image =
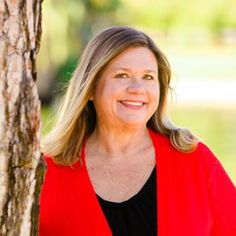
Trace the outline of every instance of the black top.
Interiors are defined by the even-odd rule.
[[[106,201],[97,195],[98,200],[106,218],[112,232],[113,236],[157,236],[157,219],[156,212],[157,214],[156,193],[156,168],[154,168],[150,176],[140,191],[135,195],[129,199],[123,202],[119,203],[114,202]]]

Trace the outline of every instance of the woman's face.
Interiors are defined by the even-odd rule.
[[[121,126],[133,127],[144,127],[157,108],[159,99],[158,65],[155,57],[152,51],[144,47],[130,47],[111,60],[99,77],[93,96],[93,100],[97,116],[98,125],[115,127],[118,128]]]

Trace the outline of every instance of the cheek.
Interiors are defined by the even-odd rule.
[[[149,99],[153,102],[151,102],[152,104],[150,108],[151,115],[150,117],[155,113],[158,108],[159,104],[160,94],[159,90],[159,86],[157,87],[153,86],[152,90],[151,91],[151,96],[150,94],[151,98]]]
[[[150,96],[153,101],[153,102],[158,103],[159,103],[160,91],[159,85],[155,85],[157,84],[154,85],[149,87],[149,92]]]
[[[100,81],[100,82],[97,86],[94,92],[94,102],[95,106],[103,109],[104,110],[109,110],[112,105],[114,102],[114,100],[117,100],[119,92],[119,88],[112,83],[108,83],[103,81]]]
[[[99,85],[95,91],[95,95],[97,98],[98,99],[104,99],[108,100],[107,102],[111,101],[113,99],[117,99],[123,90],[122,90],[121,86],[118,85],[113,83],[103,83]]]

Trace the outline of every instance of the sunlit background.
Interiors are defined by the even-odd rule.
[[[43,2],[43,30],[41,47],[38,59],[38,86],[42,107],[42,136],[50,130],[50,121],[55,113],[57,103],[65,83],[69,80],[79,58],[82,49],[94,33],[106,27],[114,25],[126,25],[135,27],[144,31],[152,37],[168,58],[171,64],[173,73],[172,86],[175,91],[171,96],[170,112],[172,119],[178,126],[190,128],[200,139],[208,145],[220,160],[232,179],[236,183],[236,88],[236,0],[193,0],[189,1],[181,0],[72,0],[48,0]]]

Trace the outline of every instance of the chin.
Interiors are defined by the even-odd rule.
[[[130,127],[146,127],[147,121],[149,120],[143,119],[122,119],[122,123],[125,125],[129,126]]]

